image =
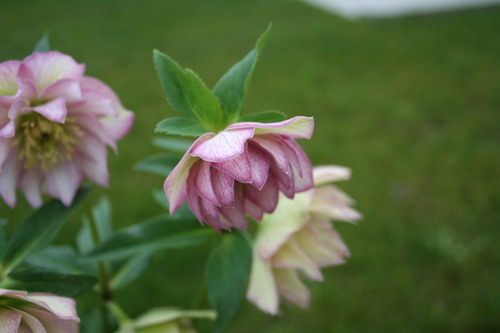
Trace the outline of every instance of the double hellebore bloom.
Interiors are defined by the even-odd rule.
[[[5,333],[30,332],[31,333],[75,333],[79,332],[79,319],[76,313],[74,300],[49,294],[34,293],[30,294],[24,291],[0,289],[0,332]]]
[[[116,141],[125,135],[133,124],[133,114],[125,110],[114,92],[106,85],[97,79],[83,76],[85,66],[74,61],[70,56],[57,52],[33,53],[22,61],[7,61],[0,64],[0,195],[9,206],[14,206],[16,202],[15,192],[17,187],[21,189],[31,205],[36,208],[42,204],[41,193],[46,193],[61,200],[66,206],[70,204],[79,185],[87,178],[102,186],[107,186],[108,180],[106,144],[116,149]]]
[[[176,211],[185,200],[200,222],[208,224],[218,230],[235,228],[244,229],[248,226],[245,215],[250,215],[254,220],[260,221],[264,213],[271,213],[275,210],[280,192],[292,199],[296,193],[312,189],[312,168],[306,155],[294,139],[311,137],[314,125],[312,117],[295,117],[285,121],[274,123],[245,122],[232,124],[218,134],[208,133],[197,139],[188,150],[164,183],[164,190],[170,202],[170,214]]]
[[[338,265],[344,263],[344,259],[349,253],[344,243],[329,221],[338,220],[353,222],[361,218],[360,214],[349,206],[354,202],[335,186],[323,184],[333,181],[348,179],[350,174],[349,169],[335,166],[314,167],[314,180],[316,188],[296,196],[294,200],[282,198],[274,214],[266,215],[258,231],[254,246],[254,253],[249,288],[246,297],[263,311],[273,314],[278,314],[280,299],[306,308],[309,303],[310,295],[308,290],[300,279],[300,275],[304,275],[313,280],[323,280],[320,267]]]

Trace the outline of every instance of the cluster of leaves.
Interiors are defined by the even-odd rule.
[[[174,117],[164,119],[157,124],[155,131],[161,133],[197,137],[208,132],[217,133],[230,124],[241,121],[274,122],[284,120],[285,116],[281,111],[264,111],[246,116],[240,117],[255,66],[267,39],[270,30],[270,26],[259,38],[254,49],[249,52],[245,57],[234,65],[221,77],[211,91],[191,69],[184,69],[176,63],[173,59],[157,50],[154,51],[154,61],[157,73],[167,99],[172,108],[184,115],[186,117]]]

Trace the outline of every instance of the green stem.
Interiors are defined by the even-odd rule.
[[[107,272],[105,264],[102,262],[98,263],[99,276],[99,280],[100,304],[100,309],[102,325],[102,329],[103,333],[109,333],[108,320],[108,313],[107,304],[112,298],[112,294],[109,285],[109,276]],[[96,247],[101,241],[96,220],[95,220],[90,207],[87,203],[86,205],[88,218],[93,241]]]

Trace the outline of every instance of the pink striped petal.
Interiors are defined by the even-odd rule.
[[[188,206],[193,213],[197,218],[201,224],[203,224],[203,220],[202,216],[201,205],[200,200],[202,200],[199,196],[194,188],[194,177],[189,177],[187,180],[186,195],[188,202]]]
[[[315,186],[320,186],[324,184],[336,181],[347,180],[351,177],[351,172],[349,168],[340,166],[332,165],[325,165],[323,166],[318,166],[314,167],[313,171],[313,175]]]
[[[278,137],[268,136],[260,136],[252,139],[251,143],[254,143],[265,151],[271,156],[272,156],[277,165],[283,172],[287,173],[291,172],[290,164],[288,156],[283,147],[282,142],[282,138]]]
[[[45,104],[38,106],[32,108],[32,110],[42,115],[46,118],[52,121],[60,123],[64,123],[67,115],[67,111],[64,97],[60,97]]]
[[[206,161],[213,162],[223,162],[232,159],[241,154],[245,151],[246,141],[254,136],[254,130],[251,128],[242,128],[244,129],[226,130],[221,132],[209,139],[192,146],[191,155],[199,157]]]
[[[89,77],[84,77],[80,80],[81,88],[85,91],[94,91],[99,93],[103,96],[112,101],[113,104],[117,106],[122,106],[118,97],[110,87],[101,81],[95,78]]]
[[[229,126],[225,129],[232,129],[255,128],[255,136],[267,134],[277,134],[290,137],[291,138],[303,138],[310,139],[314,129],[314,119],[311,117],[298,116],[281,122],[271,123],[244,122],[240,123],[236,123]]]
[[[236,192],[235,207],[231,208],[221,207],[219,211],[225,219],[229,222],[231,226],[235,227],[241,230],[246,230],[248,223],[245,214],[243,204],[243,195],[241,190]]]
[[[199,204],[200,202],[200,208],[202,219],[201,221],[211,226],[218,231],[225,230],[231,230],[231,225],[223,220],[219,214],[217,207],[212,204],[208,201],[200,197]]]
[[[295,304],[303,308],[307,308],[310,302],[310,293],[306,286],[302,282],[299,277],[297,270],[293,269],[273,269],[274,276],[277,284],[280,296],[286,301],[290,303]]]
[[[34,308],[35,307],[25,308],[25,311],[37,318],[41,323],[47,332],[48,333],[79,333],[79,322],[78,318],[66,319],[61,319],[49,312]]]
[[[74,320],[79,321],[76,311],[76,305],[74,300],[70,298],[57,296],[56,295],[40,293],[32,293],[27,296],[29,300],[38,305],[42,307],[56,316],[61,319]]]
[[[30,205],[35,208],[39,208],[42,204],[42,199],[40,189],[41,191],[41,185],[42,175],[40,171],[36,168],[32,168],[25,171],[25,173],[21,175],[21,178],[19,184],[21,189]]]
[[[279,303],[278,290],[269,262],[263,260],[255,254],[252,261],[251,273],[247,295],[247,299],[256,305],[260,310],[275,315],[278,313],[279,308]]]
[[[251,164],[248,157],[248,153],[246,151],[234,158],[223,162],[213,163],[213,166],[223,172],[242,183],[250,183],[252,180],[252,173]]]
[[[17,73],[20,66],[21,62],[17,61],[6,61],[1,63],[0,64],[0,96],[4,97],[5,96],[13,96],[17,94],[19,89],[17,81]]]
[[[61,200],[64,205],[69,206],[71,203],[78,188],[82,181],[83,176],[79,167],[76,163],[66,162],[57,164],[47,171],[46,176],[46,192],[50,195]]]
[[[18,333],[18,328],[21,322],[22,314],[15,310],[4,307],[0,309],[0,333]]]
[[[88,113],[100,116],[111,116],[116,117],[119,115],[119,111],[115,106],[113,100],[107,97],[101,93],[95,90],[83,89],[82,92],[82,100],[75,102],[71,103],[69,107],[71,111],[78,112]]]
[[[268,179],[264,187],[260,191],[251,185],[247,184],[244,185],[244,193],[245,197],[251,201],[265,212],[268,213],[272,213],[275,209],[278,202],[279,195],[278,188],[276,181],[272,178],[268,178]]]
[[[173,214],[182,204],[187,198],[186,184],[188,179],[190,169],[196,161],[200,160],[189,155],[189,150],[188,150],[174,169],[168,176],[164,183],[164,191],[170,203],[170,214]],[[197,139],[193,144],[205,140],[211,136],[211,134],[205,134]]]
[[[269,172],[269,157],[261,150],[257,147],[250,143],[248,145],[248,158],[250,162],[251,166],[252,176],[252,180],[251,184],[259,190],[261,190],[265,184],[267,180]]]
[[[4,120],[6,121],[0,123],[0,138],[10,138],[14,136],[15,132],[15,122],[12,120]]]
[[[0,172],[0,194],[4,200],[10,207],[14,207],[16,203],[16,193],[15,191],[21,169],[19,161],[16,156],[14,156],[5,161],[2,167],[2,172]]]
[[[220,206],[217,195],[215,193],[212,185],[211,172],[211,163],[202,161],[193,165],[190,171],[190,178],[192,173],[194,177],[194,185],[196,190],[201,197],[206,200],[210,201],[213,205]]]
[[[244,200],[244,205],[245,213],[249,215],[256,221],[261,221],[263,217],[264,212],[263,211],[260,207],[254,204],[250,199],[246,198]]]
[[[223,172],[222,172],[215,168],[211,168],[211,176],[213,189],[221,206],[226,207],[234,207],[234,187],[235,187],[234,183],[234,179],[230,176]]]
[[[76,63],[73,58],[69,56],[56,51],[50,51],[52,52],[35,53],[23,60],[23,64],[29,72],[31,72],[33,82],[35,83],[40,92],[42,91],[47,87],[56,82],[62,79],[81,79],[82,76],[85,70],[85,65]]]
[[[37,318],[26,312],[21,310],[17,309],[18,312],[22,314],[22,319],[18,332],[25,333],[53,333],[51,332],[47,332],[46,330]]]
[[[101,123],[104,127],[108,135],[111,140],[116,141],[120,139],[130,131],[134,122],[134,113],[129,111],[120,111],[118,117],[105,117],[101,119]]]
[[[62,79],[52,84],[45,89],[41,94],[41,99],[54,99],[62,97],[64,98],[66,103],[74,102],[82,99],[82,93],[79,82],[77,80],[69,79]]]
[[[280,191],[287,197],[291,199],[295,196],[294,182],[293,171],[288,171],[288,174],[283,172],[278,168],[274,162],[270,164],[270,171],[269,178],[273,178],[277,181]]]
[[[296,193],[301,192],[314,188],[312,167],[308,157],[299,145],[293,140],[285,138],[283,141],[283,146],[288,147],[288,155],[293,157],[290,160],[293,171],[294,177],[294,188]]]
[[[91,134],[87,134],[84,138],[81,138],[76,150],[76,154],[79,158],[80,167],[85,177],[90,179],[100,186],[107,187],[109,184],[109,177],[107,165],[107,151],[104,143]]]

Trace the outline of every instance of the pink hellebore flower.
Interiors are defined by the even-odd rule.
[[[295,193],[305,191],[312,188],[312,169],[307,156],[294,139],[299,138],[311,138],[314,126],[313,118],[305,117],[295,117],[285,121],[274,123],[265,123],[245,122],[232,124],[217,134],[209,133],[202,136],[195,141],[166,180],[163,188],[170,202],[170,214],[176,211],[185,200],[200,222],[209,224],[217,230],[236,228],[245,230],[247,226],[246,213],[259,222],[264,213],[272,213],[276,207],[280,191],[292,199]]]
[[[132,113],[124,109],[115,93],[106,85],[97,79],[83,76],[85,65],[76,63],[70,56],[57,52],[33,53],[22,61],[7,61],[0,64],[0,195],[9,206],[15,206],[16,200],[15,189],[19,187],[33,207],[39,207],[42,203],[41,193],[46,193],[61,200],[66,206],[70,204],[77,189],[86,177],[103,187],[108,185],[108,177],[106,144],[116,149],[116,141],[125,135],[132,126],[134,117]]]
[[[78,333],[80,320],[76,314],[75,303],[73,299],[58,296],[49,294],[35,293],[29,294],[23,291],[0,289],[0,332],[5,333],[15,333],[19,332],[30,333]]]
[[[258,231],[254,246],[254,253],[250,280],[247,298],[263,311],[272,314],[278,314],[280,299],[307,308],[310,298],[309,291],[300,279],[300,275],[304,275],[314,280],[323,280],[320,267],[344,264],[344,257],[348,256],[349,252],[343,241],[332,226],[329,220],[339,220],[353,222],[361,218],[361,214],[349,206],[354,202],[347,195],[332,185],[323,185],[328,182],[348,179],[350,175],[349,169],[336,166],[323,166],[314,168],[313,174],[316,188],[296,196],[294,200],[282,198],[274,214],[266,215]]]

